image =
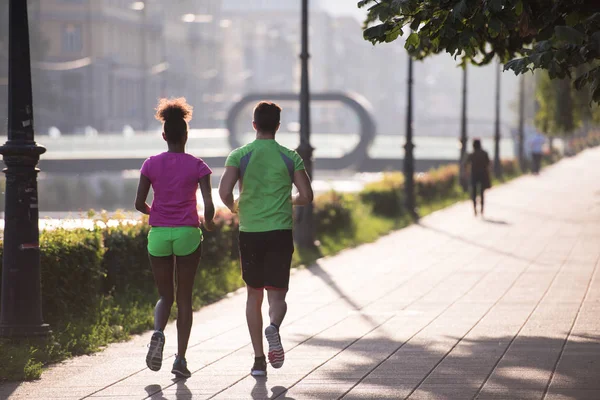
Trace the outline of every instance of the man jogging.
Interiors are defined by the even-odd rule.
[[[240,225],[239,241],[242,275],[247,287],[246,319],[256,359],[250,373],[254,376],[266,376],[266,361],[263,348],[262,331],[263,324],[261,309],[265,288],[268,295],[270,324],[264,331],[269,347],[268,358],[273,368],[280,368],[285,360],[279,330],[287,310],[286,297],[289,281],[292,256],[294,249],[292,230],[293,224],[293,205],[303,206],[313,201],[313,191],[301,157],[294,151],[275,142],[275,135],[280,126],[281,107],[271,102],[259,102],[254,109],[253,126],[256,132],[256,140],[231,152],[227,159],[219,187],[219,194],[225,205],[234,213],[239,213]],[[233,190],[239,180],[239,200],[234,200]],[[292,184],[298,189],[298,194],[292,196]]]

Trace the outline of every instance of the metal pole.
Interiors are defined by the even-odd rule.
[[[147,13],[148,1],[143,1],[144,6],[141,10],[142,18],[140,25],[140,29],[141,63],[142,79],[141,92],[142,98],[139,103],[142,108],[141,112],[142,120],[142,131],[148,131],[148,111],[147,102],[148,98],[147,96],[148,90],[147,86],[148,82],[148,78],[146,38]]]
[[[309,51],[308,21],[309,15],[308,11],[309,9],[308,0],[302,0],[301,41],[301,82],[300,105],[300,144],[297,150],[304,162],[305,168],[311,180],[313,176],[313,153],[314,149],[310,143],[310,105],[309,72],[308,63],[310,58]],[[296,226],[295,239],[297,243],[300,247],[307,248],[314,247],[313,212],[313,203],[298,208],[298,222]]]
[[[524,75],[521,75],[520,83],[519,102],[519,110],[518,145],[518,159],[520,167],[522,172],[526,172],[527,168],[524,151],[524,129],[525,109],[525,79]]]
[[[468,140],[467,131],[467,65],[465,64],[463,68],[462,83],[462,99],[461,122],[460,147],[460,153],[459,160],[461,172],[460,176],[463,176],[464,162],[467,151],[467,144]],[[463,182],[463,189],[467,190],[465,182]]]
[[[43,323],[41,303],[41,284],[38,213],[37,174],[39,170],[36,167],[40,156],[46,149],[34,142],[34,126],[32,102],[32,90],[27,5],[27,1],[19,0],[9,0],[9,65],[8,112],[8,140],[0,149],[6,167],[5,216],[4,244],[0,322],[0,337],[19,337],[42,336],[50,333],[49,326]]]
[[[502,67],[499,61],[497,65],[496,78],[496,85],[495,108],[495,124],[494,147],[494,173],[497,178],[501,178],[502,174],[502,167],[500,159],[500,140],[501,136],[500,129],[500,113],[501,91],[501,69]]]
[[[304,161],[304,166],[308,175],[312,180],[313,174],[313,148],[310,144],[310,95],[308,75],[308,60],[311,56],[308,52],[308,0],[302,0],[302,51],[300,55],[301,64],[302,68],[301,72],[300,95],[300,145],[297,150]],[[296,225],[296,242],[300,247],[307,248],[314,247],[315,243],[313,225],[313,203],[298,208],[298,222]]]
[[[405,181],[405,205],[409,214],[415,219],[418,219],[418,214],[416,210],[415,190],[414,181],[414,161],[413,150],[414,148],[413,139],[413,61],[412,57],[408,55],[407,103],[406,130],[406,142],[404,146],[405,152],[403,170]]]

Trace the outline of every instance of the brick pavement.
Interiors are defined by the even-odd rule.
[[[252,355],[244,318],[244,293],[237,293],[196,313],[187,361],[194,375],[186,381],[171,379],[169,357],[163,370],[155,374],[144,367],[149,332],[130,341],[109,346],[104,352],[71,360],[48,369],[39,382],[0,385],[1,399],[268,399],[564,399],[600,399],[600,167],[600,150],[591,150],[545,170],[540,177],[527,176],[488,192],[487,220],[473,218],[470,204],[462,203],[423,219],[420,224],[394,233],[376,242],[322,260],[309,269],[296,271],[292,279],[288,315],[281,330],[287,361],[281,370],[270,369],[268,380],[249,377]],[[168,326],[166,355],[175,353],[175,326]]]

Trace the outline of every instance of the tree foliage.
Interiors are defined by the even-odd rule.
[[[565,136],[570,134],[575,130],[587,124],[600,122],[600,107],[596,103],[590,107],[590,102],[591,94],[588,88],[583,88],[578,90],[572,85],[572,81],[568,78],[560,79],[551,79],[547,71],[543,71],[537,75],[536,96],[536,102],[538,106],[535,118],[535,122],[536,128],[548,135],[553,136]]]
[[[600,67],[593,66],[593,62],[600,59],[600,11],[597,0],[363,0],[358,2],[358,7],[368,7],[368,16],[364,26],[364,38],[374,43],[391,42],[408,32],[405,46],[411,55],[419,59],[444,51],[461,58],[463,63],[469,62],[480,65],[486,64],[496,57],[505,63],[505,69],[520,74],[537,69],[546,69],[551,79],[574,78],[576,71],[580,73],[574,83],[577,88],[590,87],[593,101],[600,102]]]

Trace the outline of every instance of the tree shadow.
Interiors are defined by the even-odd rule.
[[[404,399],[418,392],[418,398],[447,399],[474,399],[480,396],[507,399],[530,398],[541,398],[547,391],[553,377],[561,382],[554,390],[579,398],[577,394],[600,399],[600,336],[572,336],[567,344],[562,337],[528,336],[489,336],[472,339],[461,339],[454,337],[441,337],[424,345],[419,345],[412,342],[396,342],[389,338],[362,339],[345,350],[344,360],[358,360],[347,363],[334,365],[336,357],[304,378],[327,382],[320,388],[311,387],[308,393],[303,393],[301,386],[297,389],[288,388],[293,395],[309,395],[313,398],[341,398],[346,395],[352,398],[385,398]],[[340,349],[344,346],[345,340],[320,339],[312,341],[310,345]]]

